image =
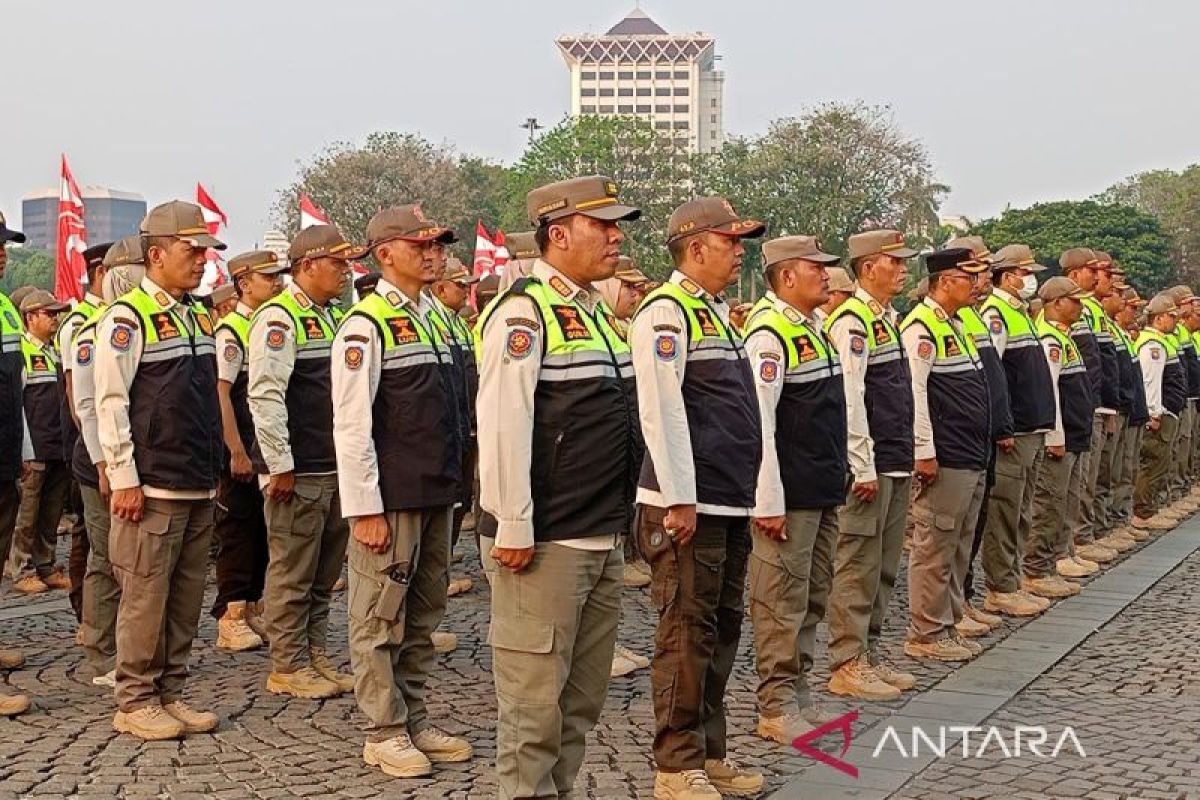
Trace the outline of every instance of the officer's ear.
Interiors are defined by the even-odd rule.
[[[569,249],[571,237],[571,232],[570,228],[572,221],[577,215],[573,215],[565,220],[549,223],[547,230],[547,237],[548,243],[564,250]]]

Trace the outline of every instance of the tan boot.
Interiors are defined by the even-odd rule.
[[[451,763],[464,762],[470,760],[473,754],[473,749],[469,742],[463,738],[451,736],[434,727],[429,727],[411,736],[412,744],[419,750],[433,763]]]
[[[1075,552],[1080,556],[1086,559],[1102,564],[1109,563],[1116,559],[1117,552],[1095,543],[1089,543],[1075,546]]]
[[[378,767],[386,774],[396,777],[406,778],[427,776],[433,773],[433,767],[428,757],[415,747],[407,735],[402,734],[380,742],[368,742],[364,744],[363,753],[364,762],[368,765]]]
[[[310,661],[314,669],[323,677],[337,686],[342,693],[352,692],[354,688],[354,678],[352,674],[339,672],[322,648],[310,647]]]
[[[343,692],[338,685],[327,679],[310,666],[290,673],[272,671],[268,677],[266,686],[269,692],[280,694],[284,694],[307,699],[322,699],[334,697]]]
[[[12,695],[0,693],[0,717],[9,717],[18,715],[28,710],[31,704],[29,698],[22,694],[12,694]]]
[[[1131,525],[1123,530],[1126,534],[1136,542],[1140,542],[1147,541],[1150,537],[1149,532]]]
[[[984,600],[984,608],[989,611],[1010,616],[1025,617],[1037,615],[1041,610],[1038,604],[1025,599],[1016,592],[1006,593],[989,591]]]
[[[965,616],[990,628],[993,628],[1003,623],[1003,618],[997,615],[988,613],[973,605],[969,604],[965,608]]]
[[[1069,558],[1063,558],[1056,562],[1055,568],[1058,575],[1068,578],[1081,578],[1089,576],[1093,573],[1073,559]]]
[[[185,733],[185,725],[167,712],[158,704],[151,704],[130,712],[117,711],[112,722],[115,731],[131,734],[146,741],[155,741],[182,738]]]
[[[1038,607],[1039,612],[1047,610],[1053,603],[1050,599],[1037,595],[1032,594],[1022,589],[1018,589],[1017,594],[1026,600]]]
[[[637,667],[633,662],[624,656],[618,651],[614,651],[613,657],[610,669],[610,679],[622,677],[636,671]]]
[[[786,745],[791,745],[795,739],[813,730],[816,726],[810,722],[797,712],[773,717],[759,715],[755,733],[762,738]]]
[[[453,652],[457,647],[457,636],[452,632],[436,630],[431,635],[432,642],[434,647],[435,653],[442,654]]]
[[[757,795],[762,789],[764,781],[763,776],[759,773],[742,768],[729,758],[723,759],[705,759],[705,771],[712,786],[723,795],[738,797],[745,797]]]
[[[51,590],[71,590],[71,583],[69,577],[59,569],[55,569],[48,575],[41,579],[44,584]]]
[[[634,562],[628,562],[624,565],[623,572],[623,578],[624,586],[628,588],[640,588],[650,585],[650,576],[638,568]]]
[[[686,770],[679,772],[657,772],[653,797],[657,800],[720,800],[723,794],[712,785],[705,770]]]
[[[902,691],[911,690],[916,684],[916,678],[912,674],[894,669],[892,666],[881,660],[874,660],[871,664],[871,668],[877,677],[884,682]]]
[[[19,668],[26,662],[23,653],[18,649],[0,649],[0,669],[10,670]]]
[[[255,602],[247,602],[246,622],[250,629],[258,635],[265,645],[269,645],[268,628],[265,616],[265,604],[263,600]]]
[[[1057,575],[1048,575],[1040,577],[1033,577],[1025,576],[1022,580],[1022,590],[1030,594],[1046,598],[1063,598],[1078,594],[1080,590],[1077,585],[1069,583]]]
[[[631,662],[638,669],[646,668],[650,666],[650,659],[642,655],[635,653],[622,645],[617,644],[614,651]]]
[[[1098,540],[1099,545],[1117,552],[1118,553],[1124,553],[1135,548],[1137,543],[1133,539],[1113,533]]]
[[[959,644],[954,636],[946,636],[934,642],[905,641],[903,649],[906,655],[919,660],[933,660],[950,662],[967,661],[973,657],[972,652],[967,648]]]
[[[49,591],[49,587],[36,573],[19,577],[13,584],[13,589],[24,594],[30,595],[43,593]]]
[[[448,586],[447,593],[447,597],[454,597],[465,593],[469,591],[473,588],[473,581],[468,577],[461,577],[450,581]]]
[[[195,710],[182,700],[162,705],[164,711],[183,725],[186,733],[204,733],[212,731],[218,727],[219,719],[215,713]]]
[[[956,634],[954,638],[959,645],[970,651],[973,657],[982,654],[984,647],[979,643],[973,640],[967,639],[960,635]]]
[[[984,636],[990,632],[991,628],[987,625],[973,619],[965,613],[962,619],[955,626],[957,633],[964,638],[971,638]]]
[[[901,697],[901,690],[882,680],[872,669],[865,656],[860,656],[839,666],[833,673],[827,685],[828,690],[833,694],[856,697],[866,700],[893,700]]]
[[[1100,571],[1100,565],[1097,563],[1075,555],[1070,557],[1074,562],[1086,571],[1089,576],[1097,573]]]
[[[252,650],[262,647],[264,642],[250,627],[247,620],[247,603],[242,600],[228,603],[225,613],[218,621],[218,636],[216,645],[218,649],[234,652]]]
[[[1147,518],[1135,517],[1132,523],[1133,526],[1142,530],[1159,531],[1165,531],[1174,529],[1177,525],[1177,520],[1171,519],[1166,517],[1160,513]]]

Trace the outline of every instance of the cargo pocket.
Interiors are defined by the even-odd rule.
[[[518,619],[493,619],[488,631],[488,643],[496,648],[525,653],[544,655],[552,652],[554,639],[554,627],[553,623],[526,617]]]
[[[676,597],[679,583],[678,564],[673,540],[668,536],[663,525],[665,514],[664,509],[648,506],[638,506],[638,543],[641,554],[651,568],[651,599],[657,610],[661,615]]]
[[[165,554],[170,545],[167,538],[171,520],[170,513],[147,511],[139,524],[121,520],[110,532],[109,552],[110,562],[115,566],[135,576],[144,578],[156,575],[163,571]]]
[[[942,514],[935,514],[933,520],[934,526],[940,535],[945,536],[952,536],[956,528],[956,521],[954,515]]]
[[[867,537],[874,537],[877,533],[876,515],[871,507],[856,500],[853,504],[838,510],[838,522],[840,534],[844,536]]]

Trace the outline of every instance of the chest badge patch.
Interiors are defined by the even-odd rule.
[[[32,370],[37,371],[49,371],[49,367],[47,359],[44,355],[36,354],[31,356],[30,362]]]
[[[150,320],[154,327],[157,335],[160,340],[175,338],[181,336],[180,331],[175,321],[170,313],[165,312],[150,315]]]
[[[947,357],[953,357],[961,355],[962,351],[956,338],[951,335],[946,335],[943,339],[944,348]]]
[[[799,362],[804,363],[817,359],[820,356],[811,339],[807,336],[797,336],[793,341],[797,351]]]
[[[553,311],[556,319],[564,338],[568,341],[587,339],[591,337],[591,333],[576,307],[555,305]]]
[[[318,320],[313,317],[305,317],[301,320],[304,327],[306,335],[308,339],[322,339],[326,338],[325,333]]]
[[[704,336],[719,336],[720,334],[709,310],[705,308],[699,308],[694,311],[697,321]]]
[[[678,345],[676,337],[665,334],[657,336],[655,343],[655,354],[658,359],[664,361],[672,361],[678,356]]]
[[[203,313],[197,312],[195,315],[196,320],[201,331],[207,336],[212,336],[213,328],[211,319],[207,313]]]
[[[419,333],[414,329],[412,320],[404,316],[390,317],[387,322],[398,344],[410,344],[420,341]]]
[[[871,322],[873,336],[876,344],[881,345],[892,342],[893,338],[887,324],[883,320],[877,319]]]

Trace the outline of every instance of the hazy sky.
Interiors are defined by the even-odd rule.
[[[204,183],[231,218],[228,240],[236,251],[260,238],[277,191],[292,181],[298,164],[332,141],[359,141],[376,129],[411,131],[505,163],[520,156],[526,135],[517,125],[529,115],[551,124],[568,110],[568,74],[553,42],[560,33],[602,32],[630,11],[634,0],[571,2],[547,0],[400,2],[353,0],[208,0],[183,3],[160,0],[4,0],[5,123],[0,130],[0,207],[16,220],[23,193],[57,183],[58,153],[66,151],[78,181],[142,192],[151,204],[175,197],[193,199],[196,180]],[[1200,74],[1200,3],[1162,0],[931,0],[927,2],[646,0],[643,10],[670,32],[703,30],[715,36],[726,73],[725,120],[730,134],[761,133],[769,121],[823,101],[859,99],[892,106],[901,129],[927,142],[939,177],[954,188],[942,212],[981,217],[1040,200],[1087,197],[1136,170],[1182,167],[1200,158],[1200,107],[1194,81]]]

